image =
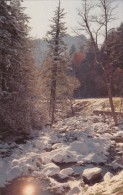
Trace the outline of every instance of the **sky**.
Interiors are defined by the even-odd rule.
[[[54,11],[56,8],[58,4],[58,0],[24,0],[23,5],[26,9],[25,8],[25,13],[30,17],[29,24],[30,28],[31,26],[30,34],[32,38],[43,38],[45,37],[47,32],[49,29],[49,25],[51,24],[50,20],[53,16],[54,15]],[[81,0],[61,0],[61,8],[62,6],[65,10],[66,14],[65,20],[67,28],[68,28],[67,33],[74,36],[75,34],[75,29],[76,31],[79,27],[78,23],[79,19],[78,12],[77,10],[81,7]],[[118,27],[123,20],[123,0],[116,0],[117,8],[115,12],[116,12],[116,16],[118,19],[111,24],[111,27]]]

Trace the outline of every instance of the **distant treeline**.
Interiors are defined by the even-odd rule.
[[[107,97],[107,91],[104,79],[103,71],[101,67],[98,63],[95,62],[95,58],[94,51],[91,45],[91,42],[88,43],[88,48],[86,48],[86,52],[77,52],[73,50],[72,59],[72,64],[71,64],[74,69],[76,77],[77,77],[80,82],[80,86],[75,92],[75,97],[78,98],[100,97]],[[123,88],[123,24],[121,24],[119,28],[116,29],[111,31],[108,35],[108,49],[105,53],[103,57],[103,60],[105,60],[105,67],[109,67],[106,69],[111,83],[112,93],[113,96],[122,96]],[[101,53],[105,47],[105,43],[104,41],[102,48],[101,46],[100,53]]]

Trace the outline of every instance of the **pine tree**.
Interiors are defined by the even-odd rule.
[[[123,69],[123,24],[121,24],[120,27],[119,27],[111,32],[108,36],[108,55],[109,53],[108,57],[110,61],[112,68],[115,69],[118,67],[119,67]]]
[[[45,97],[42,97],[44,101],[44,103],[48,103],[47,106],[48,113],[51,124],[55,123],[56,116],[56,112],[61,109],[64,110],[64,109],[68,103],[69,98],[70,94],[73,95],[72,91],[73,87],[70,86],[70,71],[71,73],[70,66],[70,60],[68,55],[66,51],[66,46],[63,40],[63,38],[66,34],[66,29],[65,24],[63,21],[65,15],[64,11],[65,10],[61,8],[60,2],[59,0],[59,4],[55,11],[54,16],[51,21],[52,23],[50,27],[50,31],[48,31],[47,36],[47,41],[49,49],[47,57],[45,61],[41,72],[42,82],[42,89],[44,96]]]
[[[50,27],[51,29],[47,34],[47,40],[49,48],[49,54],[51,61],[51,78],[50,95],[49,112],[51,123],[53,123],[55,119],[56,102],[56,98],[57,94],[56,94],[58,78],[59,77],[58,73],[63,71],[61,69],[64,64],[66,63],[65,60],[64,55],[66,48],[63,39],[66,33],[66,29],[64,21],[63,23],[62,21],[65,15],[64,11],[65,10],[61,8],[60,2],[59,0],[59,4],[54,14],[54,16],[52,19],[52,23]]]
[[[72,45],[70,49],[69,54],[72,58],[74,56],[72,55],[76,52],[76,48],[75,45]]]
[[[29,32],[28,23],[28,17],[24,13],[24,9],[21,5],[21,0],[3,0],[0,4],[0,15],[1,13],[0,20],[0,58],[1,56],[0,67],[1,67],[0,72],[1,76],[0,79],[0,118],[1,118],[0,122],[4,129],[9,129],[18,132],[27,131],[31,130],[31,113],[33,108],[32,99],[31,101],[34,85],[33,81],[35,69],[32,57],[31,58],[30,42],[28,38],[28,30]]]
[[[120,84],[123,83],[122,79],[118,79],[119,81],[120,82],[116,82],[117,78],[116,77],[118,68],[120,72],[122,72],[123,66],[123,26],[122,24],[116,29],[114,29],[108,34],[107,39],[107,45],[105,45],[105,42],[102,48],[102,50],[105,50],[105,53],[103,54],[103,58],[106,66],[108,63],[107,73],[111,83],[113,93],[115,94],[113,95],[120,95],[120,91],[122,91],[121,88],[118,92],[117,88],[120,88],[116,86],[118,85],[122,85]]]
[[[7,6],[7,1],[3,0],[2,0],[0,4],[0,97],[2,97],[4,93],[5,92],[7,87],[6,86],[6,73],[10,64],[10,52],[11,54],[10,45],[10,38],[12,31],[8,29],[12,29],[12,20],[9,16],[9,10],[10,8],[8,4]]]

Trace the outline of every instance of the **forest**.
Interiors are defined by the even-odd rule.
[[[44,39],[47,49],[46,53],[39,53],[39,59],[42,54],[42,61],[36,63],[36,45],[39,41],[30,37],[29,16],[27,15],[23,6],[23,0],[0,0],[0,176],[0,195],[15,195],[18,190],[18,195],[37,195],[42,194],[40,187],[40,181],[45,195],[59,194],[64,195],[95,195],[122,195],[123,191],[123,123],[122,119],[123,115],[123,31],[123,22],[117,28],[111,27],[111,23],[118,18],[115,13],[118,7],[114,5],[115,0],[99,0],[95,1],[87,0],[81,0],[81,7],[77,10],[80,20],[76,21],[78,29],[74,29],[75,35],[80,36],[80,45],[78,49],[73,43],[69,49],[65,39],[67,32],[67,27],[65,22],[66,12],[62,5],[62,0],[56,1],[56,8],[53,13],[52,18],[49,18],[50,24],[49,28]],[[21,188],[28,183],[26,177],[32,177],[31,183],[25,187],[23,193]],[[113,186],[111,178],[115,180],[117,187]],[[110,186],[109,192],[106,185],[107,181]],[[95,183],[100,185],[96,188],[93,187]],[[18,181],[23,175],[24,181]],[[95,13],[98,9],[98,15]],[[84,41],[81,42],[81,36]],[[44,179],[46,185],[43,184]]]
[[[19,132],[29,130],[31,130],[32,126],[39,125],[37,122],[41,124],[41,120],[50,120],[51,124],[55,119],[55,114],[60,107],[64,112],[70,108],[72,109],[72,102],[74,98],[105,97],[109,97],[111,101],[111,106],[112,112],[114,112],[112,100],[113,96],[118,97],[122,96],[123,54],[122,53],[123,47],[123,23],[116,29],[108,27],[110,22],[115,19],[114,12],[115,8],[112,1],[106,2],[100,1],[98,6],[96,7],[101,9],[102,13],[100,16],[91,15],[91,10],[95,9],[94,5],[83,0],[83,10],[78,10],[78,13],[81,19],[79,24],[81,32],[86,31],[90,37],[83,46],[82,45],[78,52],[73,44],[68,53],[67,46],[63,40],[66,34],[67,28],[64,21],[65,15],[64,9],[59,6],[56,10],[51,21],[51,29],[47,34],[45,39],[48,46],[48,51],[41,67],[36,67],[32,48],[34,47],[33,41],[29,37],[28,17],[25,13],[20,1],[2,1],[1,4],[1,59],[1,79],[0,84],[1,96],[0,106],[1,112],[1,125],[3,128],[3,132],[5,128]],[[104,34],[104,41],[101,46],[98,43],[100,30],[102,30]],[[94,33],[92,30],[91,25],[96,23],[97,25]]]

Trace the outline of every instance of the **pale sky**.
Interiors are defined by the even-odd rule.
[[[26,9],[25,11],[27,15],[31,18],[29,26],[32,28],[30,32],[30,35],[35,38],[42,38],[46,36],[46,32],[49,30],[49,26],[51,23],[49,20],[53,17],[54,13],[54,11],[56,8],[58,4],[58,0],[24,0],[23,5]],[[77,8],[78,10],[81,6],[81,0],[61,0],[61,7],[65,8],[66,15],[65,19],[66,25],[68,28],[67,34],[75,35],[75,32],[71,29],[76,29],[79,27],[78,22],[79,18]],[[117,15],[116,16],[118,19],[112,23],[112,27],[116,27],[120,25],[121,22],[123,22],[123,0],[116,0],[118,7],[116,11]]]

